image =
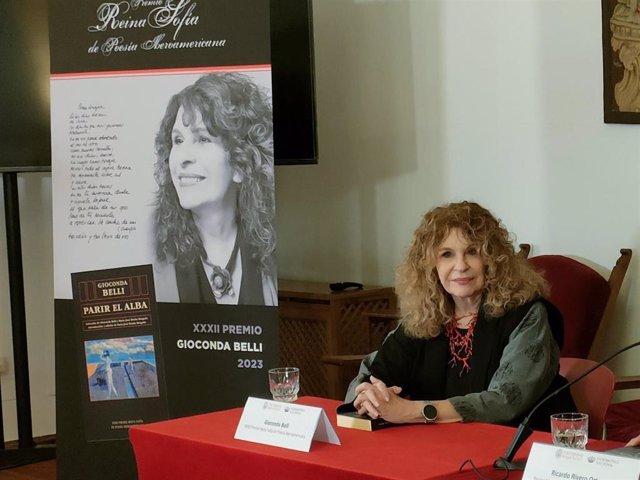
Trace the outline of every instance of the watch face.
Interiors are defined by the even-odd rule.
[[[423,415],[427,421],[432,422],[436,420],[437,416],[437,411],[436,407],[432,404],[428,403],[424,405],[423,410]]]

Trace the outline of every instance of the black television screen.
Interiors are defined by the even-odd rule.
[[[0,122],[0,171],[48,171],[51,163],[49,97],[49,57],[47,0],[0,0]],[[311,0],[271,0],[271,41],[275,165],[315,164],[318,160],[316,131],[312,15]]]
[[[49,104],[49,50],[47,8],[47,0],[0,0],[0,93],[0,171],[50,171],[51,158]]]
[[[318,161],[316,126],[314,62],[313,49],[312,7],[311,0],[271,0],[271,44],[275,164],[277,165],[314,164]]]

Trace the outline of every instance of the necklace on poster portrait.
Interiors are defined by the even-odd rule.
[[[451,357],[448,365],[453,368],[460,364],[460,376],[470,371],[470,359],[472,355],[472,348],[473,336],[477,320],[478,312],[471,312],[458,317],[454,317],[452,321],[446,324],[445,331],[449,341],[449,349]],[[470,318],[466,325],[466,330],[463,334],[457,325],[459,321],[466,318]]]
[[[225,295],[231,296],[235,295],[232,282],[232,276],[239,250],[239,234],[237,234],[232,252],[225,268],[223,268],[213,263],[206,259],[204,261],[208,266],[212,268],[212,272],[209,277],[209,282],[211,286],[214,296],[218,299]]]

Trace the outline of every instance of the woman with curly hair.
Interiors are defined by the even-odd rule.
[[[542,397],[566,382],[559,374],[559,354],[562,341],[562,319],[558,310],[543,298],[548,291],[547,283],[523,258],[515,253],[509,234],[499,220],[477,203],[461,202],[435,208],[427,213],[415,233],[404,262],[397,269],[396,289],[401,305],[402,319],[397,329],[386,338],[380,350],[365,359],[358,377],[352,383],[346,397],[359,413],[396,423],[467,422],[472,421],[516,425]],[[549,414],[559,411],[576,411],[568,389],[537,411],[530,424],[533,428],[549,430]]]
[[[275,217],[272,114],[268,97],[248,76],[235,73],[214,73],[203,76],[170,99],[155,141],[157,159],[155,167],[155,177],[159,187],[156,196],[154,217],[156,255],[159,261],[175,270],[175,285],[181,302],[231,304],[273,305],[277,303],[275,280]]]

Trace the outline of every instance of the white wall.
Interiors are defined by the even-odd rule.
[[[277,172],[279,255],[280,277],[329,281],[352,280],[388,285],[421,214],[438,203],[471,198],[490,208],[521,241],[533,244],[533,254],[560,253],[582,257],[609,271],[623,246],[633,248],[635,254],[623,288],[616,323],[608,335],[607,350],[611,352],[640,337],[639,233],[640,219],[640,125],[604,125],[602,118],[601,0],[464,0],[314,0],[320,163],[314,167],[280,167]],[[640,348],[625,354],[612,364],[618,374],[639,374]]]
[[[316,166],[282,167],[277,168],[278,230],[280,277],[323,281],[352,280],[391,285],[395,268],[422,213],[438,203],[471,198],[493,210],[521,242],[533,243],[534,254],[562,253],[580,256],[609,271],[623,246],[635,250],[619,304],[617,322],[608,334],[610,352],[640,337],[640,237],[640,125],[605,125],[602,120],[602,68],[600,0],[439,0],[314,0],[320,164]],[[20,179],[32,394],[35,435],[54,432],[53,379],[53,332],[50,177],[34,175]],[[0,357],[10,360],[8,293],[3,288],[0,292]],[[1,375],[7,440],[16,438],[11,376]],[[613,364],[618,374],[639,374],[640,351],[631,351]],[[7,272],[3,221],[0,242],[0,272]]]

